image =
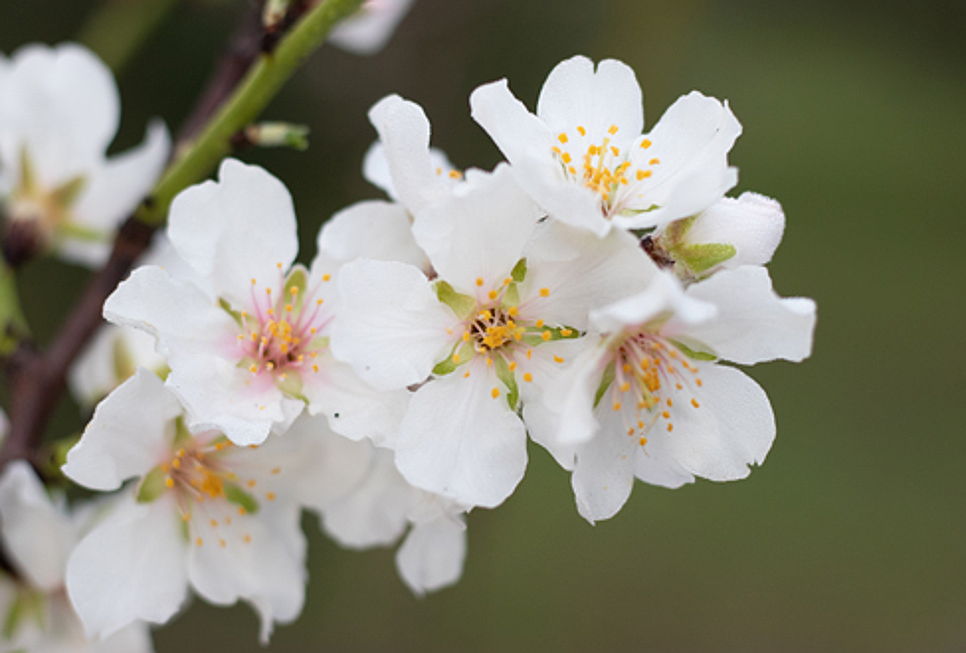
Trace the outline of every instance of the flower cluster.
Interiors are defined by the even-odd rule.
[[[299,614],[304,598],[306,541],[299,524],[302,509],[317,513],[327,534],[350,548],[402,543],[395,558],[402,580],[417,594],[456,583],[466,554],[465,515],[474,508],[495,508],[511,495],[526,472],[528,438],[547,449],[570,476],[578,512],[590,522],[614,516],[627,501],[635,479],[672,488],[702,478],[719,481],[743,478],[768,454],[777,427],[765,392],[736,366],[778,359],[800,361],[810,353],[816,306],[810,299],[778,297],[765,268],[784,232],[784,214],[776,201],[753,193],[727,198],[738,176],[726,157],[741,128],[727,104],[695,92],[681,98],[646,132],[635,73],[619,61],[574,57],[553,68],[533,113],[512,95],[505,80],[481,86],[470,97],[473,116],[508,159],[491,171],[455,169],[430,143],[430,124],[420,106],[394,95],[383,99],[369,113],[379,138],[363,162],[364,175],[388,197],[352,205],[325,222],[308,266],[298,262],[297,218],[286,186],[263,169],[227,158],[214,179],[184,190],[172,203],[166,230],[152,254],[106,301],[103,314],[113,325],[94,341],[71,378],[81,402],[102,400],[62,471],[85,488],[111,492],[70,536],[78,539],[37,591],[62,585],[87,635],[97,640],[144,636],[143,622],[164,623],[184,604],[189,590],[216,605],[248,601],[260,616],[262,637]],[[7,535],[18,504],[7,495],[38,502],[26,469],[11,468],[0,485],[0,510]],[[41,149],[0,139],[0,155],[41,162]],[[12,187],[25,187],[23,168]]]

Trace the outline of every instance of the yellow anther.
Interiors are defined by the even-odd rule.
[[[667,419],[670,417],[670,413],[667,411],[663,411],[661,414],[662,417],[666,419]]]
[[[649,170],[638,170],[636,174],[636,180],[640,181],[649,177],[652,176],[652,172]]]
[[[649,440],[645,437],[641,437],[639,441],[639,444],[642,446],[646,445],[648,441]]]
[[[558,154],[558,155],[562,153],[562,150],[556,145],[551,148],[554,153]]]
[[[578,132],[581,136],[586,136],[586,131],[585,127],[581,126],[577,126],[577,128],[576,128]]]
[[[464,373],[463,378],[469,378],[470,376],[470,371],[468,370]]]
[[[172,460],[171,465],[174,469],[180,469],[182,465],[182,463],[181,459],[177,458],[176,458]]]
[[[545,287],[539,290],[539,293],[541,297],[548,297],[550,294],[550,289]]]
[[[619,402],[614,402],[612,406],[612,410],[616,412],[621,410],[622,406],[623,405]]]
[[[562,160],[565,164],[569,164],[572,160],[572,158],[570,154],[566,152],[565,151],[562,155]]]
[[[692,406],[695,408],[699,408],[700,406],[699,402],[694,398],[692,398],[691,401]]]
[[[480,277],[479,277],[475,279],[475,284],[479,287],[484,285],[484,279]]]
[[[291,312],[293,309],[293,305],[291,304],[286,304],[284,308],[285,311],[287,312]]]
[[[256,486],[257,482],[255,479],[251,479],[246,482],[246,486],[249,488],[253,488]]]
[[[617,125],[611,125],[608,130],[608,134],[615,135],[619,130],[619,129]]]
[[[448,176],[453,179],[459,179],[462,177],[462,173],[454,169],[454,170],[449,171]]]
[[[528,372],[523,374],[523,380],[526,382],[532,382],[533,380],[533,375]]]
[[[265,496],[268,501],[274,501],[277,497],[277,495],[273,492],[267,492]]]
[[[460,362],[461,358],[459,354],[459,352],[454,352],[451,358],[453,363],[457,364]]]
[[[568,172],[572,175],[576,176],[577,172],[576,168],[575,168],[572,166],[568,166]]]
[[[492,398],[497,399],[500,395],[500,391],[497,387],[493,387],[495,388],[492,388],[490,393]]]
[[[257,280],[255,278],[251,278],[250,282],[253,286],[257,284]]]
[[[510,361],[508,364],[508,368],[511,372],[516,370],[518,365],[516,361]]]
[[[196,546],[199,547],[203,546],[203,540],[201,537],[197,537],[195,541]]]
[[[658,158],[653,158],[649,160],[649,165],[656,165],[660,164],[660,159]]]
[[[169,476],[168,475],[165,479],[165,486],[170,489],[174,487],[174,479]]]
[[[498,292],[494,290],[489,290],[488,295],[489,299],[494,300],[498,297]]]
[[[253,537],[249,534],[245,534],[242,539],[246,543],[251,543]]]
[[[541,338],[545,341],[547,341],[551,339],[552,335],[552,333],[548,330],[546,330],[541,333]]]
[[[323,282],[327,282],[331,280],[331,274],[325,273],[327,274],[323,274],[322,279]]]
[[[696,378],[695,381],[698,387],[702,387],[703,386],[703,382],[700,378]]]
[[[271,470],[271,474],[276,475],[280,474],[281,472],[281,467],[276,466]]]
[[[641,148],[646,149],[650,147],[651,147],[652,143],[649,139],[645,139],[641,142],[640,146]]]
[[[569,337],[573,334],[573,330],[572,330],[568,328],[565,328],[560,331],[561,336],[565,337]]]
[[[615,146],[611,146],[610,149],[613,155],[615,156],[619,156],[620,152],[619,148]]]
[[[292,285],[294,286],[290,286],[289,291],[290,295],[295,296],[300,292],[299,288],[300,287]]]
[[[515,317],[519,314],[519,310],[517,306],[512,306],[507,309],[508,316]]]
[[[561,144],[566,144],[569,140],[567,135],[565,134],[567,133],[560,133],[557,138]]]
[[[239,507],[237,511],[239,515],[243,516],[244,515],[247,513],[246,509],[243,507]]]
[[[213,519],[211,519],[209,523],[212,528],[216,527],[219,525],[217,520]]]
[[[623,382],[619,387],[619,391],[622,392],[626,392],[630,390],[630,383],[628,382]]]
[[[223,539],[219,538],[219,545],[221,548],[225,548],[227,545],[226,541]]]
[[[553,358],[554,362],[558,363],[562,363],[566,360],[564,358],[556,355],[554,355]]]
[[[673,407],[673,400],[670,398],[666,399],[666,401],[667,407]]]
[[[673,423],[668,422],[666,429],[668,432],[672,432],[674,427]]]
[[[543,327],[545,323],[544,322],[542,319],[538,319],[535,323],[535,326],[538,328]]]
[[[283,268],[283,264],[281,262],[277,262],[276,265],[277,269],[281,270]]]
[[[321,306],[324,302],[324,299],[321,298],[316,300],[316,304],[317,306]]]

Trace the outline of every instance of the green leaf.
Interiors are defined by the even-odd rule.
[[[594,403],[594,408],[598,405],[606,391],[613,382],[616,374],[615,365],[608,365],[605,369],[600,383],[595,394]]]
[[[451,285],[441,280],[436,282],[436,291],[438,299],[443,303],[450,307],[454,314],[461,319],[465,319],[469,317],[473,311],[476,305],[476,300],[469,296],[459,293],[453,289]]]
[[[683,245],[671,250],[672,256],[679,262],[684,263],[693,273],[700,274],[733,257],[736,253],[735,247],[729,244],[715,243]]]
[[[514,372],[510,370],[507,361],[501,356],[497,355],[493,357],[495,369],[497,376],[507,389],[506,400],[511,410],[516,410],[519,397],[519,389]]]
[[[526,258],[521,258],[515,265],[511,272],[511,278],[517,283],[523,282],[527,273],[527,262]]]
[[[158,466],[150,470],[142,479],[137,490],[136,497],[137,502],[142,503],[149,503],[154,501],[160,497],[167,490],[166,481],[169,475]]]
[[[256,499],[250,494],[245,491],[239,486],[235,484],[224,484],[224,491],[227,501],[244,509],[247,513],[252,514],[258,513],[259,505]]]

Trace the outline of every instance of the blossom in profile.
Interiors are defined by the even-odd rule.
[[[328,37],[329,42],[349,52],[359,55],[373,55],[382,50],[387,44],[412,5],[413,0],[365,0],[357,11],[338,24]]]
[[[113,491],[132,478],[113,509],[76,546],[67,562],[66,591],[90,635],[104,638],[137,620],[163,624],[183,605],[189,586],[200,596],[217,605],[230,605],[240,599],[249,602],[260,616],[262,641],[267,640],[274,622],[291,622],[300,613],[304,599],[305,541],[299,523],[301,506],[339,496],[359,478],[366,460],[353,455],[351,440],[296,428],[257,447],[237,447],[220,432],[212,430],[191,431],[185,426],[183,407],[155,374],[142,369],[99,404],[79,443],[69,451],[63,472],[75,482],[93,490]]]
[[[178,194],[172,205],[167,233],[176,254],[186,265],[188,273],[149,265],[138,268],[106,301],[103,314],[112,322],[141,329],[156,337],[158,350],[171,369],[165,383],[184,402],[192,427],[220,430],[237,445],[261,443],[271,431],[283,433],[306,406],[314,414],[341,415],[332,427],[338,431],[363,415],[368,421],[368,434],[377,431],[384,404],[368,400],[368,389],[354,378],[349,368],[330,357],[327,333],[336,312],[334,282],[340,264],[320,254],[308,268],[294,262],[298,246],[295,215],[290,195],[281,182],[264,170],[229,158],[221,165],[218,182],[208,181]]]
[[[519,183],[552,218],[603,236],[614,226],[631,229],[652,227],[693,215],[709,207],[737,183],[737,172],[727,164],[727,155],[742,128],[726,104],[695,91],[676,100],[648,133],[642,133],[644,124],[641,91],[632,69],[617,60],[602,60],[596,67],[587,57],[577,56],[559,63],[551,72],[542,88],[534,115],[509,90],[506,79],[480,86],[471,95],[472,115],[496,143],[514,169]]]
[[[468,506],[494,506],[505,500],[522,477],[526,463],[526,428],[516,412],[549,381],[570,356],[591,307],[622,297],[647,280],[653,267],[631,236],[620,231],[602,240],[553,222],[540,222],[542,211],[517,187],[507,166],[500,166],[492,174],[477,173],[480,177],[456,193],[417,212],[413,227],[416,241],[426,253],[436,276],[431,279],[418,267],[397,262],[362,259],[344,266],[339,280],[340,312],[332,331],[333,355],[350,363],[359,375],[376,388],[388,390],[418,385],[396,435],[386,443],[396,452],[396,464],[408,483]]]
[[[75,651],[79,653],[150,653],[153,649],[146,624],[135,621],[102,640],[87,637],[82,624],[64,592],[65,570],[70,550],[106,506],[95,504],[82,505],[70,513],[63,496],[49,494],[26,461],[10,462],[0,478],[0,541],[13,575],[0,572],[0,613],[5,619],[0,634],[0,651]]]
[[[160,121],[151,122],[142,145],[109,159],[105,153],[117,130],[120,110],[117,88],[109,69],[91,52],[78,44],[64,44],[54,47],[33,44],[19,49],[8,59],[0,57],[0,211],[5,219],[4,254],[15,263],[39,251],[50,250],[66,260],[96,267],[106,259],[116,228],[153,186],[167,159],[170,145],[168,133]]]
[[[746,365],[777,359],[800,361],[810,354],[815,318],[815,302],[804,298],[780,298],[773,292],[770,277],[764,267],[745,266],[720,272],[683,290],[674,276],[662,273],[646,291],[592,312],[591,320],[598,346],[584,350],[546,398],[558,417],[543,421],[555,457],[573,471],[572,482],[580,514],[591,521],[612,517],[627,500],[635,477],[661,486],[676,487],[700,477],[722,482],[746,477],[752,464],[762,463],[775,437],[775,419],[766,394],[750,377],[721,360]]]

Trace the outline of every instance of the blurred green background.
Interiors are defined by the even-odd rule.
[[[434,140],[459,167],[494,165],[499,153],[468,116],[467,95],[477,84],[504,76],[531,107],[550,67],[571,54],[620,58],[635,68],[643,87],[649,124],[678,96],[695,88],[729,101],[746,130],[730,158],[742,171],[738,190],[756,190],[781,199],[788,217],[787,236],[771,267],[779,293],[816,297],[820,312],[814,356],[801,366],[778,362],[750,370],[769,392],[778,418],[779,435],[766,464],[741,483],[700,483],[673,492],[640,484],[619,516],[592,528],[576,515],[567,477],[542,450],[532,447],[529,473],[515,495],[496,511],[476,511],[469,517],[469,555],[460,585],[422,599],[413,598],[396,577],[391,551],[343,551],[321,536],[312,519],[309,602],[297,624],[278,629],[268,650],[279,652],[364,650],[421,651],[966,651],[966,433],[962,395],[966,387],[966,157],[966,4],[960,1],[780,3],[714,0],[578,2],[574,0],[418,0],[387,50],[364,59],[324,46],[271,106],[265,116],[312,125],[310,151],[247,151],[242,158],[264,164],[287,183],[295,195],[308,259],[317,228],[332,212],[356,200],[380,196],[359,174],[362,155],[374,137],[364,111],[383,95],[394,91],[422,103],[434,124]],[[119,80],[125,109],[119,147],[135,143],[149,116],[160,115],[173,127],[181,122],[247,1],[180,1],[124,69]],[[215,609],[198,602],[155,636],[158,652],[258,651],[255,620],[248,608]],[[86,0],[4,0],[0,5],[0,51],[9,52],[24,42],[71,39],[97,3]],[[49,333],[85,277],[74,268],[46,262],[31,265],[24,280],[29,311],[42,336]],[[62,407],[55,427],[64,433],[77,428],[76,408]]]

